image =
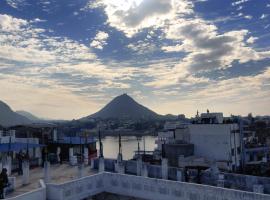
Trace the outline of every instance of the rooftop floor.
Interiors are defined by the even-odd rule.
[[[29,181],[30,183],[26,185],[22,185],[22,176],[18,176],[18,173],[14,173],[10,176],[16,177],[16,184],[15,189],[13,192],[6,195],[6,198],[14,197],[33,190],[39,188],[39,180],[44,178],[44,169],[40,167],[29,170],[31,171],[30,172],[30,176]],[[59,165],[61,164],[57,164],[55,165],[51,165],[50,169],[51,179],[51,183],[61,183],[74,179],[78,177],[78,173],[77,166],[70,166],[69,164],[65,164]],[[90,166],[86,166],[84,170],[85,174],[85,176],[87,175],[88,176],[97,173],[97,171],[90,168]]]

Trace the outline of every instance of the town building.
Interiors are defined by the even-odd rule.
[[[191,159],[204,161],[211,164],[211,163],[216,162],[221,169],[231,171],[235,171],[241,167],[242,152],[240,132],[238,124],[232,123],[227,124],[223,123],[223,113],[210,113],[209,111],[206,113],[202,113],[199,117],[198,113],[192,123],[171,122],[165,123],[164,131],[158,133],[158,138],[156,142],[158,151],[163,151],[165,156],[169,159],[169,163],[175,166],[176,164],[175,160],[180,158],[181,160],[177,162],[180,166],[184,158],[188,159],[190,164]],[[171,148],[175,148],[175,151],[172,151]]]

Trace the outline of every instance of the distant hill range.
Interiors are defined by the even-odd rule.
[[[0,125],[4,127],[12,126],[17,125],[26,124],[30,124],[32,121],[26,117],[19,114],[15,112],[5,103],[1,101],[0,102]]]
[[[44,120],[42,119],[41,119],[31,113],[26,111],[20,110],[21,111],[16,111],[16,113],[25,117],[32,121],[36,122]]]
[[[83,118],[80,120],[85,120],[95,118],[95,119],[99,118],[100,119],[146,119],[144,120],[158,119],[162,117],[163,116],[159,115],[153,111],[142,105],[138,103],[132,98],[128,95],[126,94],[122,94],[124,95],[117,96],[104,107],[99,111],[93,114]]]

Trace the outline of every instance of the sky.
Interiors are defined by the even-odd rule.
[[[94,113],[116,96],[126,93],[142,104],[160,114],[184,114],[188,116],[194,116],[197,110],[204,112],[208,109],[214,112],[222,112],[226,115],[234,114],[246,115],[251,112],[255,115],[270,115],[270,0],[75,0],[0,0],[0,99],[10,105],[13,110],[25,110],[41,117],[56,119],[76,119]]]

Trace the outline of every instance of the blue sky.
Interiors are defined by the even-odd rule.
[[[78,118],[95,112],[111,99],[119,94],[128,93],[141,103],[162,114],[170,113],[177,114],[183,113],[192,117],[198,110],[202,112],[207,109],[224,112],[226,116],[232,114],[246,114],[250,112],[260,115],[270,114],[270,0],[106,0],[0,0],[0,98],[16,110],[25,110],[42,117],[69,119]]]

